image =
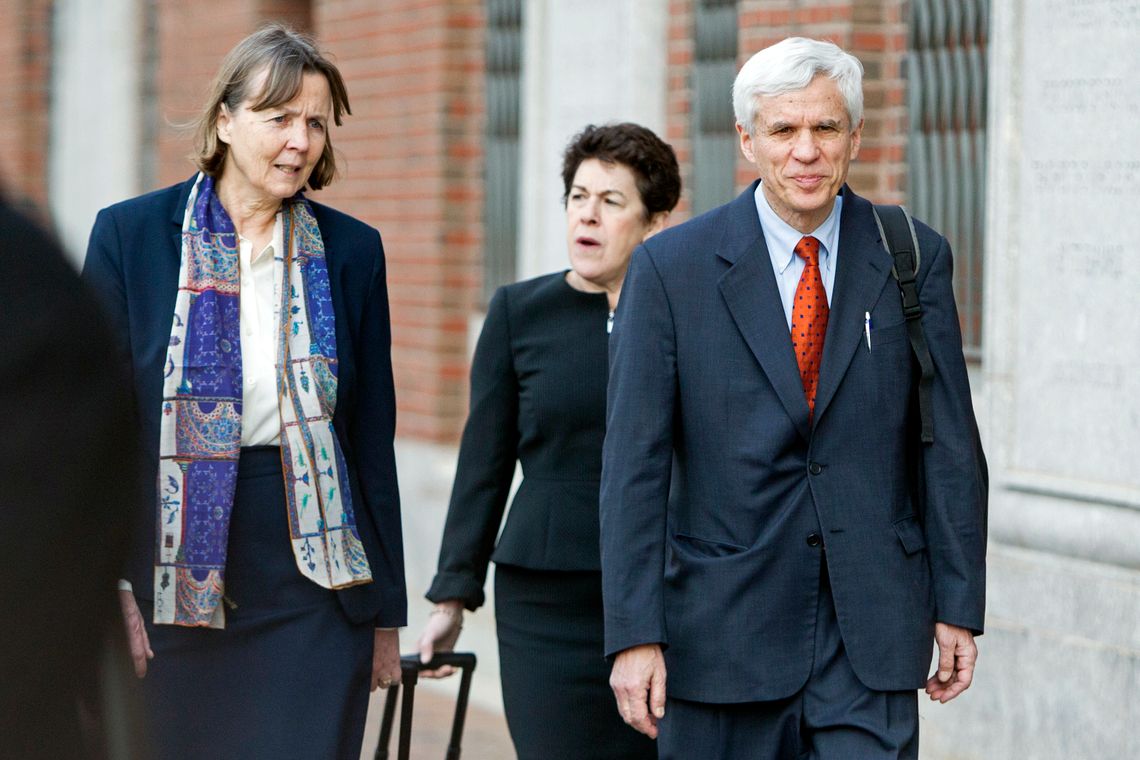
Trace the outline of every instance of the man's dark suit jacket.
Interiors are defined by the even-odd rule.
[[[923,224],[915,223],[923,254],[918,281],[924,328],[937,373],[933,391],[935,444],[921,447],[914,398],[916,379],[898,290],[868,202],[844,188],[836,275],[813,420],[810,416],[754,199],[755,183],[735,201],[649,239],[632,257],[611,340],[611,373],[600,507],[607,652],[611,654],[635,645],[656,642],[664,645],[670,696],[710,703],[781,699],[803,687],[812,666],[813,627],[820,590],[821,557],[825,557],[843,641],[854,670],[865,686],[877,690],[919,689],[928,675],[935,621],[983,630],[987,479],[972,408],[953,291],[948,241]],[[864,337],[864,312],[872,314],[871,349]]]
[[[114,588],[128,546],[120,515],[128,508],[137,469],[135,428],[130,421],[130,396],[117,369],[111,333],[95,301],[50,236],[0,202],[0,555],[0,608],[6,612],[0,642],[0,756],[57,759],[103,756],[101,726],[91,722],[81,726],[80,706],[99,712],[99,675],[107,633],[120,631]]]
[[[406,601],[399,501],[394,458],[395,405],[390,352],[390,327],[383,252],[378,232],[360,221],[318,203],[312,205],[325,247],[336,322],[338,362],[337,403],[333,422],[348,465],[357,525],[373,575],[373,582],[336,592],[348,617],[357,623],[374,620],[377,626],[394,627],[406,625]],[[128,577],[140,598],[153,599],[155,515],[154,496],[157,469],[163,372],[175,303],[180,262],[180,238],[186,203],[193,180],[111,206],[98,214],[91,236],[83,274],[104,299],[134,380],[136,411],[141,425],[146,475],[140,486],[144,508],[140,510]]]

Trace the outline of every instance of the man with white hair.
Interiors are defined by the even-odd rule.
[[[917,689],[945,703],[970,686],[984,615],[987,473],[974,418],[952,286],[951,251],[944,237],[915,221],[921,259],[916,281],[922,328],[934,368],[925,420],[919,420],[918,379],[900,293],[871,205],[844,184],[862,137],[862,68],[857,59],[830,43],[791,37],[754,55],[738,74],[733,93],[741,150],[760,178],[736,200],[648,240],[633,256],[611,338],[611,370],[601,495],[602,560],[607,653],[614,661],[611,683],[624,720],[659,741],[660,758],[696,758],[917,758],[918,748]],[[920,421],[933,423],[933,443],[919,438]],[[936,671],[928,677],[933,642],[939,650]]]

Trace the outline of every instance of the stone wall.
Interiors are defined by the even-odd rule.
[[[1140,368],[1140,314],[1134,306],[1140,281],[1140,219],[1127,201],[1140,177],[1140,146],[1132,127],[1140,110],[1135,74],[1140,68],[1140,3],[1136,0],[1015,0],[995,4],[990,65],[990,136],[982,415],[991,473],[989,601],[976,685],[959,703],[924,711],[927,758],[1034,758],[1038,760],[1140,756],[1136,695],[1140,692],[1140,470],[1134,462],[1140,446],[1140,402],[1134,381]]]

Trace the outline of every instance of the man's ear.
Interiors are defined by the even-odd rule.
[[[850,160],[853,160],[857,157],[861,143],[861,136],[865,121],[862,118],[852,134],[852,148]]]
[[[752,138],[748,130],[746,130],[742,124],[738,123],[735,125],[739,136],[740,150],[749,163],[755,164],[755,159],[754,155]]]

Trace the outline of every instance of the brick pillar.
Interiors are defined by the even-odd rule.
[[[22,197],[36,205],[45,220],[48,206],[47,156],[49,129],[51,26],[50,0],[0,0],[0,69],[0,110],[6,117],[6,127],[0,131],[0,182],[6,193],[18,199]]]
[[[905,198],[907,119],[903,65],[907,47],[907,18],[904,0],[855,0],[852,37],[850,50],[864,63],[865,123],[861,153],[851,172],[850,181],[853,187],[877,202],[901,203]]]
[[[673,147],[677,157],[682,180],[682,196],[671,218],[671,224],[677,224],[691,216],[691,197],[693,180],[692,161],[692,147],[693,69],[695,58],[694,25],[694,0],[670,0],[668,25],[666,127],[664,138]]]
[[[385,243],[393,327],[393,354],[401,435],[436,441],[456,440],[466,414],[468,358],[468,320],[480,301],[481,274],[484,89],[483,47],[485,23],[482,0],[443,0],[433,3],[404,0],[360,3],[321,1],[314,2],[314,27],[322,44],[333,52],[347,83],[353,114],[332,136],[343,160],[341,179],[314,196],[378,227]]]

